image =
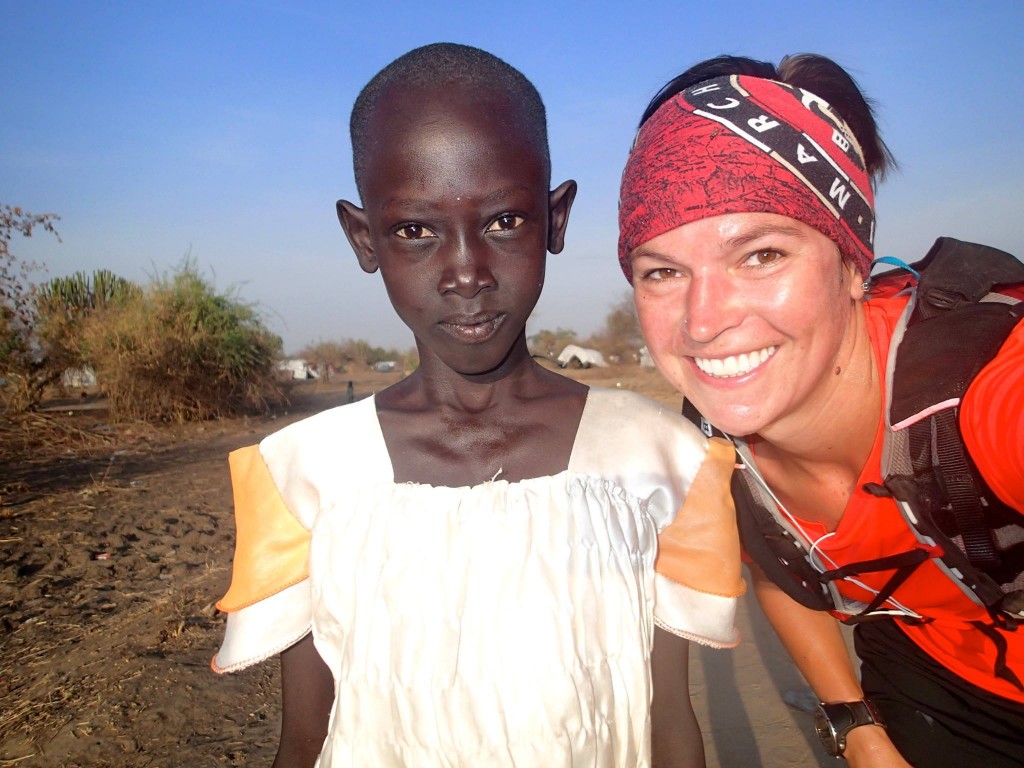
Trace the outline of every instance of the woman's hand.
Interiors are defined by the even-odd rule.
[[[750,569],[756,595],[763,610],[789,654],[821,702],[859,701],[864,696],[854,667],[836,620],[827,613],[808,609],[796,602],[770,581],[756,564],[751,564]],[[901,757],[883,728],[867,724],[849,731],[844,755],[850,768],[908,768],[910,764]]]
[[[847,743],[844,755],[850,768],[912,768],[908,762],[900,755],[883,728],[871,724],[853,729],[847,735]]]

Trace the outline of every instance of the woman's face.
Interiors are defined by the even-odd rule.
[[[716,216],[687,224],[658,236],[636,248],[631,255],[635,301],[641,325],[652,356],[661,373],[716,426],[732,435],[752,435],[789,420],[796,426],[816,408],[824,408],[842,370],[846,368],[855,335],[854,309],[863,292],[859,275],[842,260],[834,243],[816,230],[791,218],[768,213],[742,213]]]

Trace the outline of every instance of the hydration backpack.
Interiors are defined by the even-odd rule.
[[[1024,512],[1006,507],[985,484],[966,451],[957,421],[960,401],[973,379],[990,362],[1024,314],[1024,265],[1008,253],[984,246],[941,237],[923,259],[905,270],[883,274],[872,281],[872,296],[911,295],[892,338],[887,369],[886,435],[882,458],[882,483],[864,487],[871,494],[893,498],[921,546],[877,559],[829,569],[779,508],[759,474],[747,444],[735,439],[740,464],[731,481],[742,547],[776,585],[807,608],[837,612],[847,624],[894,614],[911,623],[930,620],[909,610],[885,605],[896,589],[925,561],[930,559],[976,603],[986,608],[993,622],[980,628],[992,636],[992,625],[1014,630],[1024,619]],[[895,573],[868,605],[846,597],[835,587],[838,580],[885,569]],[[687,401],[683,411],[709,435],[717,432]]]

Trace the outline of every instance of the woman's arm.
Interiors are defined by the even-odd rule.
[[[769,580],[755,563],[750,568],[756,596],[765,614],[794,662],[820,701],[827,702],[855,701],[862,699],[864,695],[837,622],[830,614],[806,608],[795,601]],[[889,739],[884,729],[876,726],[862,726],[849,731],[845,756],[851,768],[909,768]]]
[[[690,700],[688,677],[688,641],[659,628],[655,628],[652,656],[652,674],[653,696],[651,710],[652,734],[652,768],[702,768],[706,765],[701,733]]]
[[[321,751],[327,734],[328,722],[334,699],[334,687],[330,671],[314,647],[311,633],[281,654],[282,712],[281,742],[272,768],[312,768]]]

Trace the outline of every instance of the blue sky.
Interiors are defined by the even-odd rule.
[[[473,3],[222,0],[218,2],[0,2],[5,28],[0,46],[0,201],[36,212],[57,212],[62,243],[44,234],[11,243],[15,254],[46,264],[49,277],[104,268],[139,282],[175,267],[188,252],[221,290],[236,286],[242,299],[258,303],[290,352],[319,339],[363,338],[381,346],[411,347],[412,336],[394,316],[379,280],[360,271],[334,216],[338,197],[354,199],[347,118],[356,93],[377,70],[405,51],[428,42],[451,41],[481,46],[521,69],[538,87],[548,108],[554,183],[574,177],[581,185],[563,253],[550,258],[547,286],[528,331],[563,326],[585,335],[599,328],[610,306],[628,291],[615,259],[617,182],[639,113],[664,82],[697,60],[725,52],[776,61],[785,53],[822,52],[845,66],[877,102],[882,131],[902,167],[878,191],[878,253],[914,260],[941,234],[982,242],[1024,255],[1024,151],[1020,134],[1024,119],[1024,3],[883,2],[563,2]]]

